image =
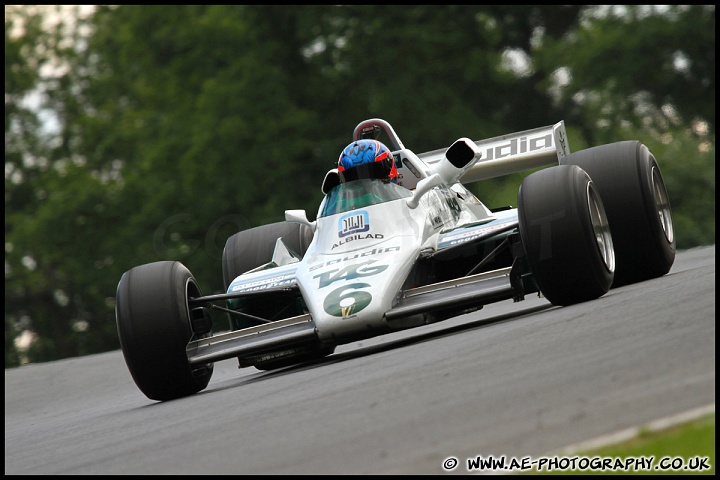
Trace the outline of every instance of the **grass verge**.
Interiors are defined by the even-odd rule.
[[[695,420],[660,430],[640,430],[638,435],[626,441],[594,449],[582,450],[556,457],[569,462],[572,458],[578,467],[583,461],[583,468],[561,470],[559,465],[551,469],[543,468],[522,473],[533,475],[658,475],[715,475],[715,414],[712,413]]]

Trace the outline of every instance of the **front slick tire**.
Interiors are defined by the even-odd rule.
[[[190,271],[179,262],[161,261],[136,267],[124,273],[118,285],[116,304],[116,320],[122,351],[129,370],[138,388],[151,400],[166,401],[190,395],[206,388],[213,373],[213,364],[190,366],[186,354],[186,347],[193,334],[188,302],[188,298],[201,296],[200,290]]]
[[[600,197],[586,172],[575,165],[553,167],[533,173],[524,179],[518,193],[518,217],[520,234],[531,271],[540,290],[553,305],[569,305],[598,298],[608,292],[614,277],[614,251],[608,223]]]

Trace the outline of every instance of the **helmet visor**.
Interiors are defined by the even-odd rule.
[[[347,182],[362,179],[378,179],[385,180],[389,178],[392,168],[392,156],[390,156],[384,160],[367,164],[358,165],[352,168],[346,169],[338,173],[343,182]]]

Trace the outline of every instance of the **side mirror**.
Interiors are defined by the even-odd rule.
[[[474,165],[477,160],[481,158],[481,151],[477,145],[470,139],[463,137],[454,142],[446,151],[441,161],[433,166],[433,170],[441,176],[447,185],[451,185],[459,180],[466,171]]]
[[[409,208],[413,209],[417,207],[419,203],[421,197],[435,187],[443,184],[444,183],[439,173],[436,173],[432,175],[423,179],[419,182],[417,184],[412,197],[407,200],[407,204]]]
[[[301,209],[302,210],[285,210],[285,217],[286,221],[291,222],[299,223],[310,227],[312,232],[315,232],[317,227],[317,221],[310,222],[307,217],[306,211]]]
[[[330,170],[326,173],[321,189],[322,193],[326,195],[331,189],[340,184],[340,180],[338,170],[339,169],[335,168]]]

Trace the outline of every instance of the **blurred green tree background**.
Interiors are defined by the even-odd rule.
[[[565,121],[572,150],[632,138],[647,144],[661,166],[672,204],[678,250],[715,243],[715,6],[347,6],[154,5],[148,6],[5,6],[5,367],[119,349],[114,316],[115,290],[122,273],[136,265],[159,260],[180,260],[192,271],[206,295],[223,291],[221,257],[226,238],[240,230],[284,219],[284,209],[305,207],[312,217],[321,199],[320,183],[360,121],[377,116],[389,120],[404,143],[417,153],[446,147],[459,137],[484,138]],[[470,185],[488,206],[515,205],[521,174]]]

